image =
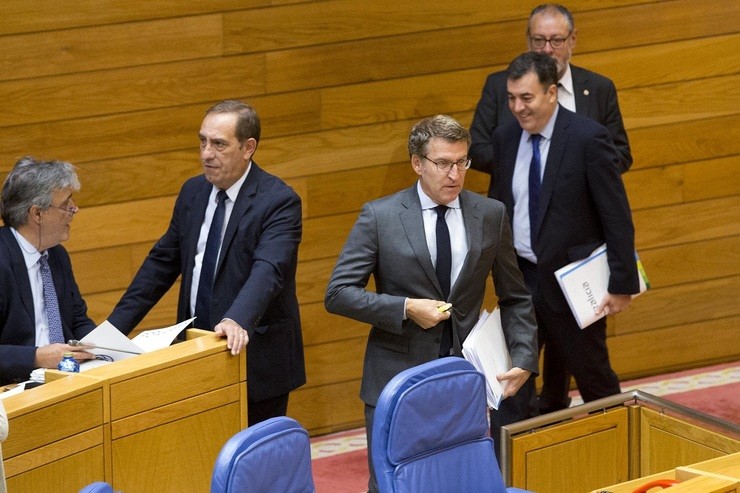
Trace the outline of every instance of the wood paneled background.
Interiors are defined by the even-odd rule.
[[[72,237],[66,244],[93,320],[102,322],[120,297],[151,245],[165,231],[180,184],[200,171],[197,133],[205,109],[218,100],[236,97],[253,103],[263,119],[263,140],[254,158],[266,169],[288,181],[302,197],[305,217],[298,275],[309,383],[291,396],[290,413],[314,434],[362,425],[362,407],[358,395],[367,326],[325,313],[322,299],[334,261],[363,202],[410,185],[415,180],[404,148],[410,125],[428,114],[449,113],[468,126],[487,73],[500,69],[525,48],[524,28],[531,5],[515,0],[374,0],[295,1],[291,0],[126,0],[32,0],[2,3],[0,33],[0,178],[23,155],[69,160],[78,166],[83,187],[76,199],[82,210],[74,219]],[[637,231],[637,246],[654,288],[609,323],[612,362],[623,379],[739,358],[740,352],[739,310],[740,273],[740,3],[729,0],[623,0],[571,0],[579,35],[573,62],[602,73],[615,80],[636,163],[625,176]],[[145,320],[141,329],[174,324],[177,285]],[[487,187],[488,177],[470,170],[467,186],[482,193]]]

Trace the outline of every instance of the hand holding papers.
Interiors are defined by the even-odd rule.
[[[497,380],[496,375],[507,372],[513,367],[502,328],[500,311],[497,307],[491,314],[484,310],[476,324],[464,342],[462,350],[464,356],[476,369],[484,374],[486,381],[486,390],[488,406],[493,409],[498,409],[503,396],[503,385]]]
[[[555,275],[576,320],[580,328],[584,328],[605,316],[603,313],[597,314],[595,310],[599,305],[607,292],[610,274],[606,251],[606,245],[604,244],[598,248],[587,258],[567,265],[556,271]],[[650,287],[646,272],[635,252],[640,284],[640,293],[633,295],[633,298],[645,291]]]
[[[173,326],[160,329],[147,330],[142,332],[131,340],[106,320],[78,342],[95,347],[89,351],[95,354],[110,358],[112,361],[116,361],[169,346],[178,334],[195,319],[191,318]]]

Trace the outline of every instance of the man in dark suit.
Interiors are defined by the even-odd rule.
[[[411,188],[365,204],[338,259],[327,288],[325,303],[327,311],[372,324],[366,350],[360,396],[364,402],[369,449],[374,409],[382,389],[398,372],[439,357],[462,354],[462,344],[478,320],[488,279],[492,274],[513,369],[497,377],[505,386],[504,397],[512,396],[537,368],[536,328],[531,300],[517,266],[508,218],[501,203],[463,189],[465,174],[470,164],[468,154],[469,132],[449,116],[441,115],[423,120],[413,127],[408,142],[411,164],[419,179]],[[371,275],[375,282],[375,291],[366,289]],[[441,312],[437,309],[448,301],[452,309]],[[370,491],[376,490],[372,465]]]
[[[94,355],[85,351],[83,347],[66,345],[68,339],[81,339],[96,327],[87,314],[87,307],[81,296],[73,275],[69,255],[60,243],[69,239],[71,221],[78,209],[71,195],[81,188],[72,164],[59,161],[41,161],[26,156],[17,162],[6,178],[3,186],[0,208],[4,225],[0,229],[0,384],[27,380],[31,371],[36,368],[56,368],[65,352],[72,352],[78,361],[93,359]]]
[[[572,13],[565,6],[558,4],[541,4],[533,9],[530,14],[526,35],[529,49],[552,56],[558,66],[558,99],[561,106],[593,119],[608,128],[618,153],[617,167],[622,174],[629,169],[632,163],[630,148],[623,122],[614,83],[610,79],[591,71],[569,64],[576,43],[577,31]],[[507,75],[505,70],[490,75],[486,81],[471,126],[472,143],[471,148],[472,168],[491,174],[494,160],[492,144],[493,131],[497,127],[512,123],[515,119],[508,107],[506,87]],[[568,407],[570,400],[568,396],[570,377],[562,366],[550,352],[550,348],[544,347],[543,387],[539,402],[540,412],[545,413]]]
[[[168,290],[178,277],[182,277],[176,318],[181,321],[196,315],[195,327],[212,330],[225,338],[234,355],[247,347],[248,424],[252,425],[269,418],[286,414],[289,392],[306,382],[302,337],[296,290],[297,253],[302,233],[301,202],[299,196],[281,180],[261,169],[252,159],[260,138],[260,120],[254,108],[239,101],[225,101],[215,105],[207,111],[199,132],[201,160],[205,174],[185,181],[177,199],[169,228],[152,249],[108,320],[124,333],[129,333]]]
[[[507,87],[509,106],[517,121],[497,128],[493,135],[493,179],[492,196],[505,204],[510,217],[519,265],[533,298],[541,340],[553,350],[553,354],[575,378],[584,402],[621,392],[618,380],[610,365],[606,343],[606,318],[602,319],[582,330],[578,327],[553,272],[570,262],[584,257],[605,241],[610,272],[608,291],[597,311],[615,315],[628,307],[632,295],[640,291],[634,251],[634,231],[627,197],[616,163],[619,158],[607,129],[589,118],[569,111],[558,104],[557,71],[554,59],[544,54],[529,52],[516,58],[508,68]]]

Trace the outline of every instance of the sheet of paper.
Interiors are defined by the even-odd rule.
[[[606,246],[604,243],[585,259],[571,263],[556,271],[555,275],[576,320],[580,328],[585,328],[606,315],[596,313],[596,309],[608,291],[609,278],[610,272],[607,257]],[[640,284],[640,293],[633,295],[633,298],[649,288],[649,283],[644,269],[635,251]]]
[[[495,376],[511,369],[512,364],[503,332],[500,311],[497,307],[491,314],[484,310],[471,332],[463,343],[463,354],[467,360],[471,362],[476,369],[484,374],[486,381],[487,402],[489,407],[497,410],[503,397],[503,387]]]
[[[114,361],[127,358],[144,352],[138,345],[131,340],[108,321],[106,320],[97,327],[80,341],[81,342],[95,346],[90,352],[97,355],[107,355],[112,357]]]
[[[131,340],[145,352],[148,352],[164,348],[172,344],[177,335],[189,325],[195,319],[194,317],[169,327],[158,329],[143,331]]]

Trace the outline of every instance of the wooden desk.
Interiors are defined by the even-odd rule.
[[[636,489],[652,481],[660,479],[668,479],[680,481],[668,489],[672,493],[691,492],[718,493],[728,493],[740,491],[740,452],[734,454],[728,455],[686,466],[678,467],[673,470],[666,471],[641,478],[595,490],[591,493],[631,493]],[[648,490],[652,493],[664,490],[657,488]]]
[[[93,369],[80,374],[66,374],[49,370],[47,384],[4,400],[10,423],[10,436],[3,446],[9,491],[75,491],[96,480],[107,480],[116,489],[128,492],[208,491],[213,465],[222,446],[232,435],[246,426],[246,353],[234,358],[226,348],[226,341],[207,331],[189,330],[187,341],[164,349]]]

